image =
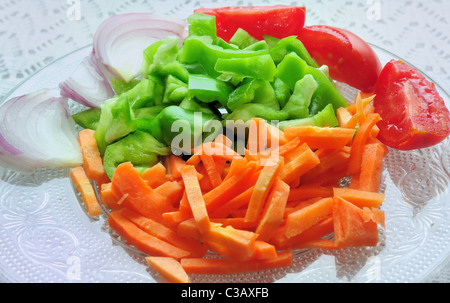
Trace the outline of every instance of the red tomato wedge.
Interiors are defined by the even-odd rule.
[[[384,144],[393,148],[401,150],[411,150],[429,147],[437,144],[443,141],[450,133],[450,115],[444,101],[436,89],[435,84],[429,81],[416,69],[401,61],[396,60],[392,60],[385,65],[380,75],[375,88],[374,108],[380,115],[383,119],[377,124],[380,129],[378,137]]]
[[[373,92],[379,73],[381,72],[382,66],[378,57],[370,45],[361,38],[347,30],[342,29],[325,25],[314,25],[305,27],[301,29],[298,36],[312,57],[316,60],[319,65],[326,65],[329,67],[330,75],[333,79],[347,84],[359,90],[369,93]]]
[[[301,7],[284,5],[276,5],[274,6],[252,6],[232,7],[210,8],[202,8],[194,10],[194,13],[201,13],[215,16],[218,36],[228,42],[238,28],[242,28],[255,38],[259,40],[263,40],[263,34],[279,38],[283,38],[288,36],[297,35],[300,29],[304,27],[306,11],[305,7]]]

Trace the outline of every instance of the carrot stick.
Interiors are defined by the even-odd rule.
[[[183,194],[184,190],[184,188],[182,182],[176,181],[166,181],[166,182],[157,187],[154,191],[159,194],[166,197],[169,201],[174,207],[177,207]]]
[[[229,138],[223,134],[219,134],[214,140],[214,142],[222,144],[230,148],[232,147],[233,143],[233,141]]]
[[[385,150],[380,144],[374,143],[372,144],[366,144],[363,149],[361,169],[359,177],[358,189],[368,191],[378,192],[381,179],[381,175],[383,166],[383,161],[385,154]]]
[[[194,151],[194,153],[186,162],[187,165],[192,165],[196,166],[201,161],[200,156],[204,153],[213,156],[214,159],[222,159],[231,162],[235,158],[241,158],[243,157],[226,145],[218,142],[207,142],[198,146]]]
[[[284,130],[285,135],[288,140],[298,137],[300,138],[302,142],[306,142],[311,149],[324,148],[331,148],[338,149],[343,147],[349,143],[352,140],[356,130],[347,128],[335,127],[334,128],[328,127],[304,126],[299,126],[297,127],[286,127]]]
[[[186,164],[186,162],[181,158],[175,155],[171,155],[167,157],[166,156],[167,164],[167,171],[176,179],[182,178],[181,177],[181,170]]]
[[[121,208],[120,204],[118,204],[120,198],[115,195],[111,188],[112,186],[111,182],[107,183],[103,183],[101,186],[100,193],[100,199],[103,204],[109,208],[109,209],[114,210]]]
[[[122,197],[126,194],[126,198],[122,203],[124,207],[128,207],[147,217],[155,220],[161,222],[163,213],[175,210],[170,201],[167,197],[161,195],[149,186],[146,181],[142,178],[138,170],[129,162],[124,162],[116,168],[112,181],[112,190],[117,197]]]
[[[152,257],[150,256],[145,258],[149,266],[155,270],[166,282],[171,283],[190,283],[189,277],[181,265],[179,261],[173,258],[167,257]]]
[[[273,259],[277,257],[278,255],[275,246],[264,241],[259,240],[255,240],[255,250],[253,256],[250,258],[253,260],[262,260]]]
[[[271,157],[268,163],[263,168],[254,187],[253,191],[247,210],[245,217],[245,220],[251,222],[256,222],[259,218],[264,206],[264,204],[272,186],[283,167],[283,158],[277,157]]]
[[[253,186],[251,187],[250,187],[246,190],[233,198],[227,202],[223,204],[213,211],[210,215],[211,218],[225,218],[231,215],[232,212],[245,206],[249,203],[251,196],[253,192],[254,186]]]
[[[88,178],[98,183],[99,186],[110,181],[104,169],[103,163],[97,143],[94,137],[95,131],[90,129],[82,129],[78,134],[78,140],[81,150],[82,157],[83,161],[82,166]]]
[[[142,252],[149,255],[156,256],[161,256],[172,257],[176,259],[184,258],[190,255],[190,252],[184,250],[155,237],[142,230],[132,222],[126,218],[118,211],[109,212],[108,223],[111,228],[119,234],[122,238]]]
[[[292,245],[292,249],[317,249],[334,250],[338,249],[337,245],[336,245],[335,241],[326,239],[318,238],[314,239],[303,242],[301,242],[293,246]]]
[[[186,165],[181,170],[181,175],[184,183],[185,191],[193,216],[198,226],[201,233],[207,232],[210,228],[210,221],[202,193],[197,176],[197,172],[194,166]]]
[[[369,191],[365,191],[357,189],[334,187],[333,192],[335,197],[340,197],[344,199],[361,208],[366,207],[379,207],[383,202],[385,198],[385,195],[381,193]]]
[[[318,165],[319,165],[320,161],[316,154],[309,148],[300,155],[291,161],[285,164],[281,172],[280,173],[280,177],[284,182],[289,183],[294,182],[297,178],[301,177],[306,173]]]
[[[93,217],[99,216],[101,213],[101,209],[96,195],[92,185],[84,170],[82,166],[80,166],[71,169],[70,173],[70,177],[72,181],[76,187],[79,193],[81,194],[84,205],[89,215]]]
[[[285,226],[286,224],[285,237],[290,238],[302,233],[302,232],[321,221],[332,214],[333,198],[324,198],[319,201],[303,208],[295,212],[291,213],[287,216]]]
[[[188,274],[232,274],[246,272],[252,272],[266,270],[276,268],[291,266],[292,264],[292,252],[288,250],[278,253],[277,257],[263,260],[254,260],[246,262],[240,262],[232,259],[216,258],[185,258],[180,261],[183,267]]]
[[[298,187],[291,190],[289,194],[288,201],[295,201],[304,200],[316,197],[320,197],[322,198],[329,197],[333,196],[333,189],[330,187],[320,186],[302,185]]]
[[[161,185],[167,181],[166,175],[167,173],[166,167],[160,162],[159,162],[146,170],[142,173],[142,178],[147,181],[149,186],[153,188],[155,188]]]
[[[257,227],[255,231],[259,235],[258,239],[264,241],[269,240],[283,221],[284,218],[285,208],[288,198],[290,190],[289,185],[284,182],[278,177],[273,186],[267,199],[266,205],[260,220]]]
[[[349,162],[347,171],[350,176],[360,171],[361,168],[362,156],[365,144],[371,133],[370,133],[372,129],[381,118],[379,114],[369,114],[366,119],[364,123],[360,125],[359,129],[356,134],[351,147]]]
[[[220,224],[224,227],[229,226],[230,226],[236,229],[244,230],[248,230],[252,231],[256,229],[257,223],[255,222],[246,222],[243,217],[225,217],[220,218],[211,218],[212,222]]]
[[[170,227],[171,228],[175,228],[182,222],[191,218],[193,218],[191,213],[189,213],[181,211],[170,211],[172,212],[167,212],[162,214],[162,223],[166,226]]]
[[[175,232],[171,229],[162,224],[155,221],[151,219],[145,217],[127,208],[122,208],[124,209],[119,210],[120,214],[132,222],[136,225],[141,229],[151,235],[155,237],[171,244],[186,251],[190,252],[190,256],[195,257],[203,257],[206,253],[206,247],[198,242],[188,238],[181,237]]]
[[[222,182],[221,171],[219,171],[213,158],[211,155],[203,154],[200,156],[205,169],[208,176],[210,180],[212,188],[213,187],[217,187]]]
[[[265,120],[258,118],[252,118],[250,122],[249,132],[247,146],[248,151],[251,155],[255,155],[260,152],[266,149],[268,140],[267,139],[267,131],[266,124]]]

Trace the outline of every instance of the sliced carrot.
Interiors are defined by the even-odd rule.
[[[273,185],[269,195],[267,199],[266,205],[257,227],[255,231],[259,235],[258,239],[264,241],[269,240],[283,221],[284,217],[285,209],[289,194],[290,190],[289,185],[284,182],[278,177]]]
[[[141,229],[132,222],[126,218],[118,211],[109,212],[108,221],[109,226],[125,240],[143,253],[154,256],[162,256],[171,257],[178,259],[188,257],[191,253],[166,242],[151,235]]]
[[[375,125],[381,118],[379,114],[374,113],[368,115],[365,121],[359,128],[352,143],[349,162],[347,171],[350,176],[360,171],[361,168],[362,156],[365,144],[371,134],[371,130]]]
[[[366,207],[372,208],[373,207],[379,207],[383,202],[385,198],[385,194],[376,192],[369,191],[365,191],[357,189],[334,187],[333,192],[335,197],[340,197],[344,199],[361,208]]]
[[[197,176],[197,172],[194,166],[186,165],[181,170],[181,174],[183,181],[187,198],[194,218],[198,226],[201,233],[207,232],[210,228],[210,221],[201,189],[199,183]]]
[[[142,173],[142,178],[147,181],[149,186],[153,188],[155,188],[161,185],[167,181],[166,175],[167,173],[166,167],[160,162],[159,162],[146,170]]]
[[[189,219],[193,218],[191,213],[189,213],[181,211],[170,211],[172,212],[167,212],[162,214],[162,223],[167,226],[171,228],[177,228],[178,225],[182,222]]]
[[[381,179],[382,170],[383,166],[383,160],[385,156],[385,150],[381,144],[374,143],[370,144],[366,144],[363,149],[361,164],[361,170],[359,176],[358,189],[366,191],[378,192]]]
[[[166,182],[157,187],[154,191],[159,194],[167,198],[171,204],[175,207],[177,207],[179,203],[184,191],[184,187],[181,181],[167,181]]]
[[[290,162],[297,158],[305,152],[306,151],[311,149],[307,143],[298,143],[300,144],[295,148],[284,155],[284,160],[285,164]],[[297,139],[301,142],[299,137],[295,138]]]
[[[338,149],[320,158],[320,163],[313,167],[307,172],[303,175],[302,181],[306,182],[315,179],[323,173],[332,169],[334,171],[347,168],[348,163],[350,156],[350,152],[345,149]]]
[[[224,145],[230,148],[232,147],[233,143],[233,141],[229,138],[223,134],[221,132],[214,140],[214,142],[223,144]]]
[[[111,182],[107,183],[103,183],[101,186],[100,191],[100,199],[102,203],[110,209],[112,210],[116,210],[122,207],[121,206],[118,202],[119,202],[120,198],[115,195],[111,188],[112,186]]]
[[[173,258],[167,257],[152,257],[150,256],[145,258],[149,266],[155,270],[166,282],[171,283],[190,283],[189,277],[181,265],[179,261]]]
[[[283,267],[287,267],[292,265],[292,253],[289,249],[288,250],[278,253],[277,257],[263,260],[254,260],[246,262],[240,262],[232,259],[218,258],[185,258],[180,261],[183,267],[188,274],[229,274],[259,271]]]
[[[358,105],[356,101],[359,97],[361,104],[362,108],[364,108],[369,104],[372,102],[375,97],[375,95],[373,94],[368,94],[358,93],[355,97],[355,102],[348,105],[347,110],[353,115],[355,115],[357,112],[357,107]]]
[[[186,162],[187,165],[192,165],[196,166],[201,161],[200,156],[204,153],[213,156],[214,159],[222,159],[231,162],[235,158],[242,158],[242,156],[228,146],[218,142],[207,142],[200,145],[194,149],[194,153]]]
[[[211,155],[203,154],[201,154],[200,157],[205,169],[207,175],[210,180],[211,186],[215,187],[219,186],[222,181],[222,172],[220,171],[216,165],[216,163]]]
[[[324,197],[329,197],[333,196],[333,187],[317,186],[305,185],[301,185],[298,187],[290,190],[288,201],[295,201],[304,200],[317,197],[326,198]]]
[[[298,137],[304,142],[308,144],[311,149],[322,148],[331,148],[338,149],[343,147],[349,143],[352,140],[356,130],[347,128],[337,127],[332,128],[330,127],[304,126],[299,126],[297,127],[286,127],[284,130],[285,135],[288,140]]]
[[[287,205],[285,210],[284,217],[286,217],[290,214],[299,210],[305,207],[314,204],[324,198],[321,197],[315,197],[308,199],[299,201],[291,202]]]
[[[243,207],[248,205],[249,202],[253,192],[254,186],[252,186],[243,192],[234,197],[230,200],[216,208],[210,215],[211,218],[225,218],[231,215],[232,212]]]
[[[116,196],[120,197],[127,196],[122,203],[124,207],[129,207],[134,210],[147,217],[155,220],[161,222],[163,213],[175,210],[170,201],[167,197],[161,195],[149,186],[145,180],[141,176],[138,170],[129,162],[124,162],[116,168],[112,181],[112,190]]]
[[[96,195],[93,187],[82,166],[81,166],[70,169],[70,177],[73,183],[76,187],[78,191],[81,195],[85,207],[89,215],[93,217],[99,216],[101,213],[101,209]]]
[[[334,250],[338,249],[337,245],[336,245],[335,241],[327,239],[317,238],[318,239],[314,239],[303,242],[301,242],[293,246],[292,249],[317,249]]]
[[[266,128],[268,137],[267,138],[268,148],[272,148],[284,145],[284,144],[288,143],[289,140],[287,140],[284,134],[284,132],[277,127],[271,124],[267,123],[266,124]],[[277,144],[274,146],[273,142]]]
[[[287,238],[290,238],[302,233],[302,232],[321,221],[332,214],[333,204],[333,198],[324,198],[319,201],[303,208],[295,212],[289,214],[286,218],[286,227],[285,234]]]
[[[382,227],[385,228],[385,215],[384,211],[383,211],[378,208],[372,208],[364,207],[362,217],[365,222],[372,221],[376,223]]]
[[[94,137],[95,131],[90,129],[82,129],[78,134],[78,142],[80,146],[83,161],[82,166],[88,178],[98,183],[99,187],[104,183],[108,183],[110,180],[106,174],[103,163],[97,143]]]
[[[182,158],[175,155],[171,155],[166,157],[167,165],[167,171],[176,179],[182,178],[181,177],[181,172],[182,168],[186,165],[186,163]]]
[[[119,210],[120,214],[132,222],[140,228],[149,234],[155,237],[171,244],[186,251],[190,252],[192,257],[200,257],[206,255],[206,247],[198,242],[188,238],[181,237],[175,232],[171,229],[167,227],[163,224],[157,222],[151,219],[145,217],[127,208],[122,208],[124,209]]]
[[[248,222],[244,220],[244,217],[225,217],[220,218],[216,218],[210,219],[213,221],[212,222],[220,224],[222,226],[227,227],[225,226],[230,226],[236,229],[245,230],[249,230],[254,231],[258,223],[254,222]]]
[[[341,107],[336,110],[336,116],[338,123],[339,127],[346,128],[355,128],[353,127],[348,127],[348,125],[354,115],[352,115],[348,109],[348,108]]]
[[[253,190],[251,198],[248,205],[247,211],[245,216],[245,220],[251,222],[256,222],[259,218],[263,209],[266,199],[271,189],[272,185],[275,181],[277,177],[283,169],[283,158],[277,157],[271,157],[262,170],[258,178]]]
[[[378,231],[378,224],[372,220],[365,220],[364,210],[338,196],[334,198],[333,215],[334,225],[335,243],[338,248],[366,246],[376,246],[379,240]]]
[[[264,241],[259,240],[255,240],[255,250],[253,256],[250,258],[253,260],[262,260],[273,259],[277,257],[278,255],[275,246]]]
[[[252,118],[250,122],[249,132],[247,145],[247,149],[251,155],[255,155],[260,152],[266,149],[267,145],[268,139],[266,124],[265,120],[258,118]]]
[[[312,169],[320,164],[320,161],[318,157],[312,150],[308,148],[304,152],[294,159],[284,165],[280,173],[280,177],[284,182],[289,183],[295,182],[297,178],[302,177],[306,173]]]

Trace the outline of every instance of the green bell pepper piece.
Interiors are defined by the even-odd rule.
[[[288,85],[291,90],[295,90],[295,84],[306,75],[308,74],[312,75],[317,82],[318,86],[312,97],[311,104],[309,109],[310,115],[314,115],[324,108],[330,103],[333,104],[334,109],[336,110],[340,107],[347,107],[348,105],[346,99],[342,97],[328,77],[319,69],[310,66],[295,53],[288,53],[277,67],[277,76]]]
[[[306,61],[308,65],[313,67],[318,68],[319,66],[315,60],[311,56],[301,41],[295,36],[289,36],[278,41],[270,50],[270,54],[275,62],[277,64],[281,62],[287,54],[293,52],[297,54],[301,58]]]
[[[120,163],[131,162],[141,172],[157,163],[159,160],[159,156],[165,156],[170,154],[170,149],[166,146],[158,141],[151,135],[145,132],[137,131],[107,146],[105,151],[104,160],[104,166],[107,177],[112,178],[115,170]]]
[[[305,118],[309,116],[309,108],[311,101],[312,97],[318,86],[317,82],[315,80],[312,75],[307,74],[300,80],[296,84],[294,90],[292,94],[289,98],[286,104],[282,109],[289,114],[289,119],[298,119]]]
[[[277,99],[279,103],[281,108],[283,108],[287,102],[290,97],[292,93],[291,89],[280,79],[279,78],[275,78],[273,82],[271,83],[273,87],[276,99]]]
[[[211,37],[213,45],[218,43],[218,41],[216,24],[216,20],[215,16],[197,13],[194,13],[187,18],[189,25],[189,36],[207,36]]]
[[[248,32],[241,28],[238,28],[236,32],[234,34],[230,39],[230,43],[235,45],[239,47],[239,49],[244,49],[249,46],[253,44],[258,42],[258,40],[250,35]]]
[[[205,103],[200,102],[196,102],[194,99],[190,98],[185,98],[178,106],[184,109],[189,110],[196,112],[200,112],[204,113],[208,115],[214,116],[215,119],[219,119],[220,113],[217,113],[217,110],[213,110],[216,109],[212,106],[208,106],[210,105]]]
[[[260,118],[264,119],[268,121],[283,121],[288,119],[288,113],[278,110],[272,108],[263,104],[253,103],[248,103],[240,106],[235,109],[232,113],[225,115],[225,120],[240,121],[246,122],[254,118]]]
[[[168,36],[165,40],[161,40],[149,46],[144,52],[144,61],[143,65],[145,69],[145,76],[153,74],[160,76],[166,76],[171,75],[186,83],[187,83],[189,74],[186,68],[178,60],[178,56],[180,51],[179,44],[179,37],[175,36]]]
[[[190,99],[194,97],[200,101],[206,103],[211,103],[217,101],[223,106],[227,106],[228,99],[230,94],[233,90],[232,86],[225,82],[214,78],[207,75],[197,74],[190,74],[189,77],[188,91]]]
[[[127,97],[129,101],[130,106],[134,109],[153,105],[156,103],[160,103],[162,96],[162,90],[161,85],[163,85],[157,77],[151,76],[148,78],[144,78],[139,81],[134,87],[127,91],[121,94]]]
[[[279,103],[275,95],[275,92],[269,81],[262,80],[258,79],[251,79],[244,81],[244,83],[236,88],[230,95],[228,101],[227,106],[232,112],[238,107],[244,104],[249,103],[256,103],[261,104],[275,110],[280,110]]]
[[[167,75],[169,76],[166,78],[164,95],[163,98],[163,104],[169,104],[167,103],[175,104],[179,104],[188,94],[188,86],[186,83],[171,75]]]
[[[76,123],[80,126],[85,129],[90,129],[94,130],[96,129],[99,122],[101,113],[101,109],[99,108],[89,108],[89,109],[73,114],[72,117],[75,123]]]
[[[111,86],[116,94],[121,94],[131,89],[141,81],[137,79],[130,80],[132,81],[127,82],[119,78],[113,77],[110,79]]]
[[[233,58],[229,59],[219,58],[215,65],[215,71],[222,73],[230,73],[242,77],[247,77],[269,81],[273,81],[276,74],[277,69],[275,64],[270,55],[266,54],[267,55],[262,55],[244,58]]]
[[[328,104],[327,106],[315,115],[300,119],[287,120],[279,122],[278,127],[279,129],[284,130],[285,127],[310,126],[326,127],[324,126],[334,127],[338,126],[338,122],[336,116],[335,111],[332,104]]]
[[[156,106],[144,107],[140,108],[133,111],[134,118],[135,120],[140,119],[146,119],[150,120],[156,117],[166,106],[167,105],[154,105]]]
[[[226,49],[212,43],[212,38],[205,36],[190,36],[185,39],[179,58],[180,62],[184,64],[191,64],[199,62],[204,68],[209,75],[215,78],[221,75],[221,73],[215,70],[215,66],[218,59],[222,59],[243,58],[257,56],[265,54],[269,54],[267,50],[252,51],[250,50],[240,50]]]

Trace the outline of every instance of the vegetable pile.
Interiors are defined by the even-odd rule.
[[[168,282],[190,282],[189,274],[228,274],[291,266],[294,249],[333,249],[378,245],[380,228],[384,228],[384,212],[380,209],[385,197],[379,190],[383,161],[391,148],[407,150],[434,146],[450,135],[450,114],[434,85],[414,69],[402,62],[391,61],[384,68],[370,46],[360,38],[345,30],[323,25],[305,26],[305,7],[279,6],[270,7],[230,7],[197,10],[184,21],[144,13],[113,16],[100,26],[94,38],[93,49],[72,75],[60,84],[60,96],[54,97],[54,90],[47,90],[12,99],[1,105],[0,116],[7,120],[0,127],[0,160],[3,165],[17,169],[31,170],[41,167],[71,167],[70,178],[77,189],[90,216],[101,216],[103,205],[108,211],[108,225],[123,239],[146,255],[148,264]],[[358,89],[354,102],[346,101],[335,84],[335,79]],[[89,108],[69,116],[67,102],[69,98]],[[76,122],[82,129],[77,136],[73,129]],[[24,123],[19,131],[14,123]]]

